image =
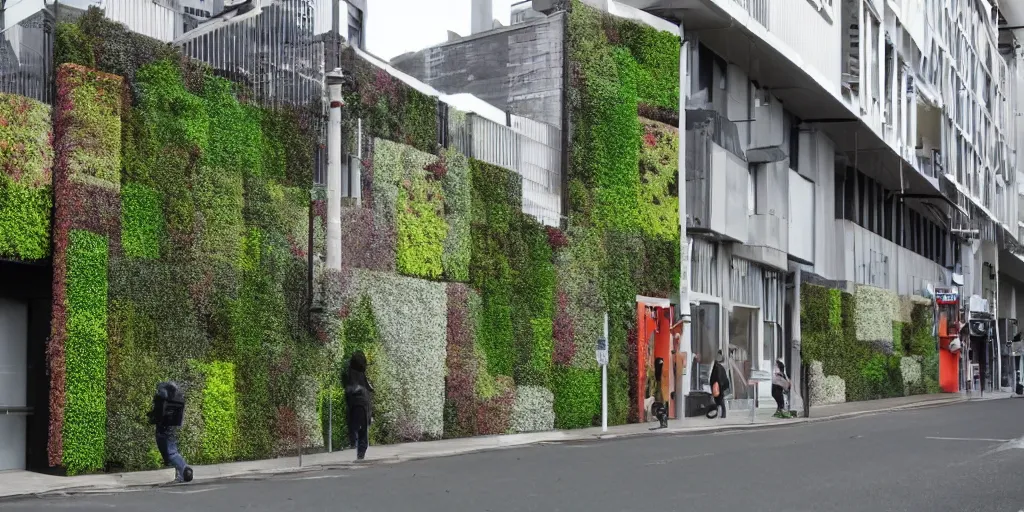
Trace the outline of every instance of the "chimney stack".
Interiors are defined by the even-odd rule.
[[[471,0],[471,34],[475,34],[491,30],[494,22],[492,0]]]

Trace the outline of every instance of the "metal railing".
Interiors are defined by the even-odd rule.
[[[276,107],[285,105],[310,106],[322,103],[324,91],[324,59],[323,42],[316,37],[315,4],[312,0],[274,0],[262,4],[245,14],[239,14],[240,20],[205,30],[202,25],[176,42],[186,56],[209,64],[217,74],[249,87],[257,100],[267,107]]]
[[[0,92],[20,95],[49,104],[53,104],[54,48],[55,30],[54,13],[51,7],[40,1],[38,11],[5,30],[0,31]]]
[[[760,23],[761,25],[770,30],[769,0],[732,0],[745,9],[751,17]]]
[[[522,177],[522,211],[546,225],[557,227],[561,222],[561,132],[557,127],[512,115],[511,126],[506,126],[474,114],[459,115],[449,115],[447,125],[449,143],[467,156],[515,171]]]

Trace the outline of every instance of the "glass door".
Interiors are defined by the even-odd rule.
[[[720,346],[720,306],[714,303],[702,302],[691,311],[692,319],[692,356],[690,378],[690,389],[694,391],[706,391],[710,392],[709,381],[711,369]]]
[[[754,387],[749,384],[750,371],[758,367],[759,357],[757,351],[759,347],[758,338],[758,309],[737,306],[732,308],[729,315],[729,334],[727,352],[725,356],[731,387],[726,396],[733,401],[733,408],[740,409],[745,409],[753,406],[754,395]]]

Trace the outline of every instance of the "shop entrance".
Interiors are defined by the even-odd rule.
[[[22,301],[0,298],[0,470],[25,469],[26,457],[27,424],[28,396],[27,390],[28,378],[28,304]]]
[[[678,334],[681,324],[675,322],[674,308],[667,299],[662,299],[637,296],[637,395],[638,399],[636,404],[638,417],[642,422],[653,421],[658,403],[667,404],[669,419],[677,418],[676,392],[682,386],[676,375],[681,375],[685,357],[680,350]]]
[[[748,410],[756,405],[756,388],[749,382],[751,370],[760,369],[762,356],[760,352],[762,335],[759,308],[744,306],[733,306],[729,314],[729,324],[728,345],[723,352],[726,368],[729,373],[731,388],[726,395],[731,410]]]

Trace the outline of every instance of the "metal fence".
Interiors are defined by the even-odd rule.
[[[460,115],[449,115],[447,125],[449,143],[468,156],[518,172],[522,179],[522,211],[544,224],[558,228],[562,220],[561,209],[561,130],[556,127],[517,116],[510,116],[510,127],[474,114]]]
[[[258,1],[251,10],[238,14],[231,22],[209,28],[199,27],[175,43],[189,57],[209,64],[218,74],[249,87],[256,98],[265,106],[272,107],[287,105],[312,106],[322,102],[324,77],[322,44],[315,36],[315,4],[313,0],[275,0],[262,6]]]
[[[0,92],[20,95],[49,104],[53,104],[54,43],[55,21],[52,4],[47,4],[41,0],[22,0],[39,5],[23,6],[38,9],[34,13],[0,32]]]
[[[123,24],[133,31],[169,44],[183,32],[183,24],[181,18],[181,6],[179,0],[103,0],[95,2],[104,10],[105,17],[109,19]]]

